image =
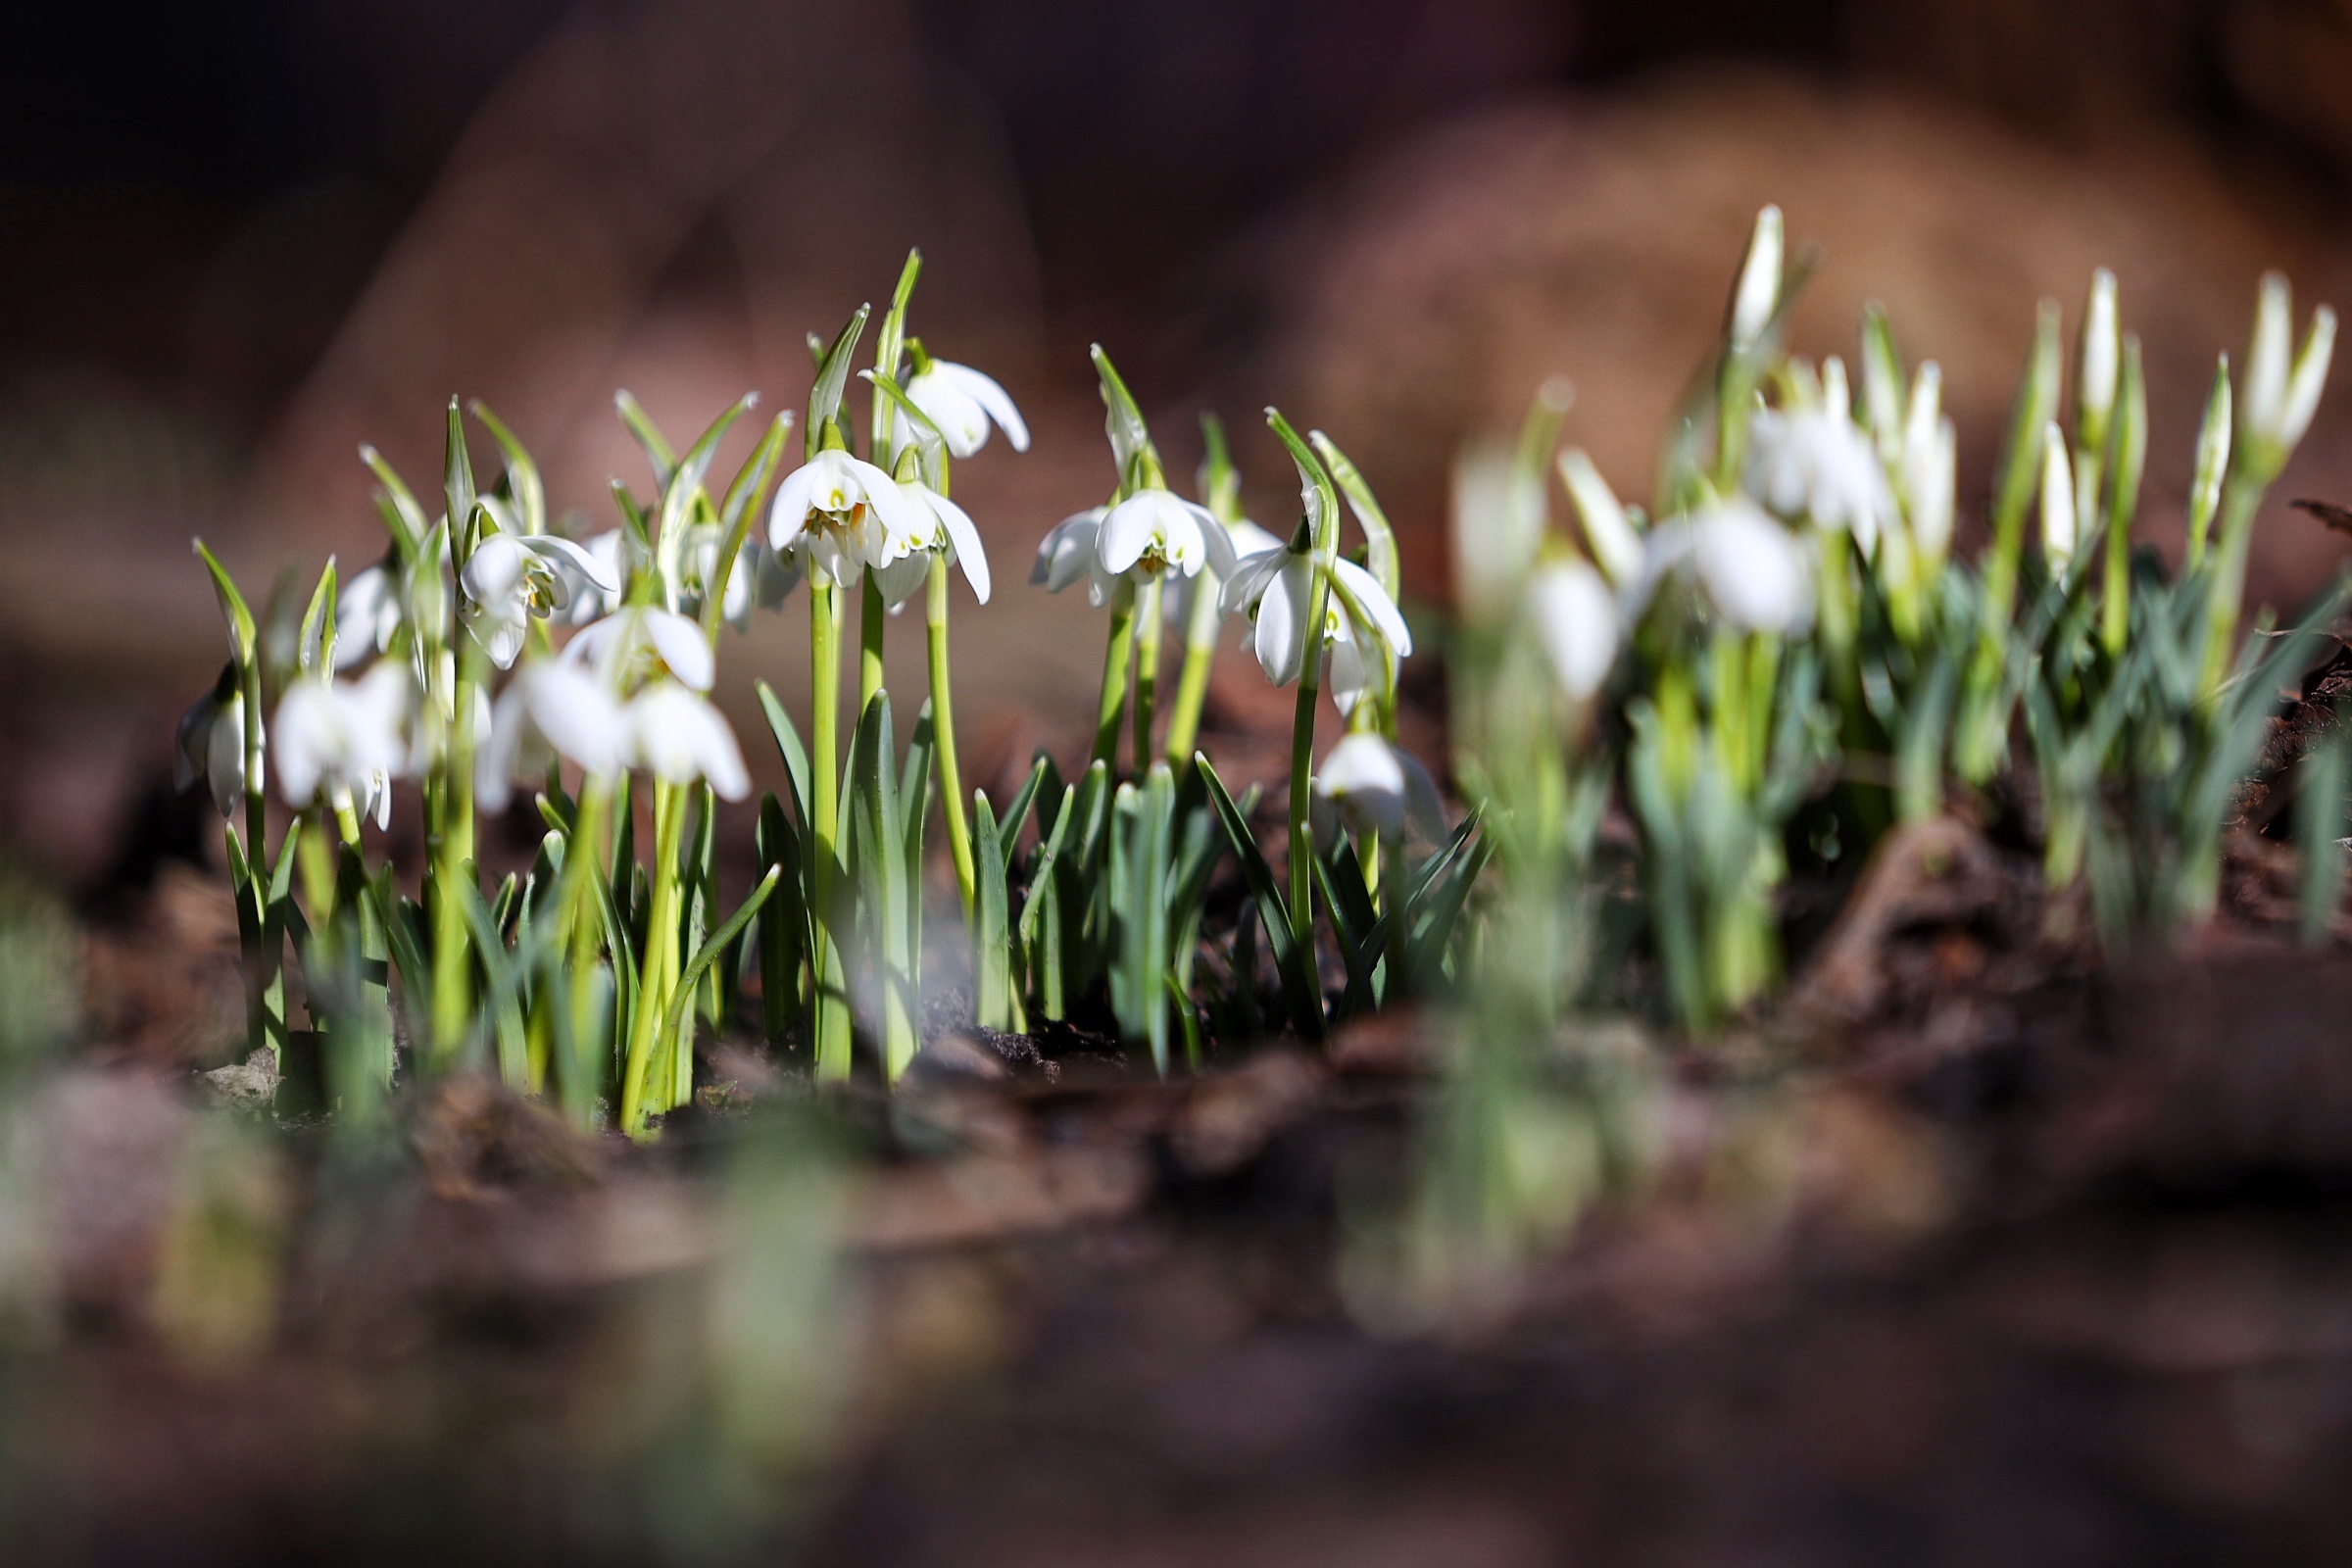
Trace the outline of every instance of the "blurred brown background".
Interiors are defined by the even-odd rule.
[[[0,620],[1,837],[86,885],[123,850],[191,843],[204,818],[158,788],[172,719],[220,657],[216,613],[186,540],[202,532],[258,593],[288,557],[360,564],[381,550],[355,446],[371,439],[422,484],[436,473],[440,402],[481,395],[540,453],[557,507],[608,526],[607,478],[643,476],[609,401],[624,385],[682,437],[750,386],[773,409],[806,397],[804,337],[887,290],[906,246],[927,253],[915,327],[938,350],[1000,374],[1037,430],[1026,458],[994,446],[957,475],[996,560],[997,603],[959,618],[968,747],[1006,756],[1057,734],[1091,692],[1100,633],[1081,598],[1049,599],[1022,582],[1035,538],[1110,482],[1084,348],[1104,341],[1188,469],[1201,407],[1236,426],[1259,515],[1278,522],[1291,488],[1256,412],[1269,399],[1332,433],[1366,469],[1415,542],[1414,585],[1440,597],[1446,460],[1465,436],[1509,427],[1546,374],[1577,382],[1570,431],[1629,495],[1642,495],[1662,416],[1712,332],[1749,218],[1767,200],[1827,252],[1795,328],[1802,350],[1845,350],[1862,301],[1885,298],[1908,353],[1941,360],[1964,438],[1964,507],[1978,495],[2037,296],[2078,304],[2092,266],[2113,265],[2149,356],[2157,418],[2145,529],[2159,543],[2175,534],[2191,418],[2216,350],[2240,351],[2258,271],[2287,268],[2303,299],[2352,303],[2344,239],[2352,130],[2352,4],[2344,0],[1825,0],[1778,5],[1712,0],[191,0],[170,7],[26,13],[0,60]],[[2290,599],[2341,556],[2333,540],[2282,510],[2265,521],[2254,592]],[[753,673],[805,688],[798,606],[722,652],[722,678],[739,718]],[[2352,492],[2352,413],[2325,411],[2284,494]]]

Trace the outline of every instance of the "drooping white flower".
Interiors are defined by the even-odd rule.
[[[501,669],[510,666],[520,650],[529,619],[564,612],[582,591],[592,588],[606,594],[618,593],[619,583],[612,569],[580,544],[552,535],[523,535],[500,532],[484,537],[466,560],[461,582],[473,608],[470,617],[476,635]]]
[[[1759,212],[1736,289],[1728,329],[1733,349],[1743,353],[1754,348],[1771,322],[1781,290],[1785,245],[1783,216],[1778,206],[1767,206]]]
[[[273,727],[273,757],[280,792],[288,804],[299,808],[346,791],[371,808],[380,827],[388,819],[389,784],[406,773],[411,756],[406,734],[415,692],[412,676],[406,665],[386,661],[355,682],[307,677],[292,682],[280,702]]]
[[[1225,527],[1204,508],[1163,489],[1144,489],[1109,510],[1102,519],[1096,545],[1102,570],[1111,577],[1130,576],[1141,585],[1163,573],[1191,577],[1207,568],[1223,579],[1232,576],[1236,563],[1233,542]]]
[[[1361,836],[1372,833],[1397,834],[1410,822],[1434,839],[1444,833],[1443,809],[1433,778],[1415,758],[1374,733],[1355,732],[1341,739],[1314,774],[1310,804],[1316,837],[1332,843],[1340,829]]]
[[[1933,360],[1922,365],[1915,376],[1904,427],[1898,469],[1902,499],[1916,555],[1930,566],[1939,565],[1948,555],[1956,511],[1956,431],[1952,420],[1940,414],[1940,368]]]
[[[627,607],[582,630],[564,648],[564,662],[592,669],[612,692],[623,692],[665,674],[697,691],[709,692],[714,680],[714,656],[699,625],[684,615],[650,605]]]
[[[2301,350],[2290,357],[2292,325],[2291,290],[2284,276],[2271,272],[2262,279],[2255,324],[2245,368],[2243,391],[2238,401],[2239,437],[2266,448],[2273,462],[2282,462],[2308,429],[2327,378],[2336,330],[2334,312],[2324,305],[2316,311]]]
[[[886,533],[881,558],[872,567],[884,601],[895,610],[925,583],[932,557],[944,551],[951,562],[959,565],[979,603],[988,603],[991,584],[988,563],[977,531],[967,514],[953,501],[917,480],[901,483],[925,527],[914,533]]]
[[[175,738],[174,784],[181,791],[200,781],[206,783],[222,817],[231,817],[246,792],[246,760],[245,710],[242,693],[236,682],[234,665],[229,665],[215,688],[186,710],[178,722]]]
[[[1628,619],[1638,619],[1659,585],[1676,572],[1688,570],[1716,613],[1738,629],[1778,633],[1796,629],[1809,619],[1812,609],[1812,577],[1804,550],[1783,525],[1745,496],[1736,494],[1717,501],[1693,514],[1664,521],[1645,535],[1646,558],[1642,578],[1627,599]]]
[[[823,583],[848,586],[859,582],[865,569],[881,561],[887,534],[913,535],[925,532],[925,520],[895,479],[874,465],[855,458],[841,449],[822,451],[780,483],[769,513],[768,542],[778,555],[803,566]]]
[[[906,395],[939,430],[951,454],[957,459],[970,458],[986,445],[992,421],[1003,430],[1016,452],[1026,452],[1030,441],[1027,427],[1015,405],[998,382],[974,368],[949,361],[929,360],[906,382]],[[903,412],[897,415],[894,444],[905,447],[915,439],[912,425]]]
[[[706,779],[719,798],[737,802],[750,792],[750,779],[736,740],[722,715],[708,700],[674,681],[656,681],[625,705],[621,714],[624,751],[627,765],[643,768],[664,783],[680,785]]]
[[[1866,557],[1875,549],[1879,531],[1896,518],[1895,499],[1873,441],[1851,420],[1841,368],[1834,358],[1827,368],[1828,394],[1819,408],[1757,411],[1751,421],[1746,488],[1774,512],[1790,518],[1807,517],[1823,528],[1850,530]]]
[[[747,536],[727,576],[721,607],[721,617],[738,632],[748,631],[754,609],[778,609],[802,579],[801,567],[782,559],[764,539]],[[685,603],[697,610],[705,602],[709,584],[716,574],[719,552],[722,542],[711,529],[690,546],[685,564],[690,579]]]
[[[503,811],[512,798],[512,783],[542,775],[552,760],[560,758],[579,765],[587,775],[611,774],[624,765],[628,741],[619,704],[602,680],[570,662],[538,660],[518,670],[494,707],[489,737],[476,756],[475,792],[484,810]]]
[[[2043,552],[2054,568],[2063,571],[2076,553],[2078,539],[2077,513],[2074,483],[2065,442],[2057,424],[2053,420],[2045,425],[2040,507]]]
[[[567,611],[556,618],[559,624],[585,625],[612,612],[620,607],[627,589],[629,548],[624,530],[616,527],[589,537],[582,541],[583,548],[597,561],[612,585],[610,589],[591,583],[575,594]]]
[[[1328,655],[1328,688],[1343,713],[1350,712],[1364,694],[1385,685],[1397,660],[1410,655],[1412,648],[1408,624],[1377,580],[1361,566],[1344,559],[1335,562],[1319,646]],[[1260,552],[1240,564],[1228,579],[1223,605],[1227,613],[1249,612],[1253,622],[1247,643],[1273,683],[1284,686],[1298,678],[1304,666],[1314,566],[1311,555],[1283,548]]]
[[[1597,570],[1579,559],[1555,561],[1538,569],[1530,587],[1530,606],[1539,642],[1562,690],[1571,699],[1580,703],[1598,693],[1616,660],[1620,640],[1619,603]]]
[[[1031,584],[1045,587],[1050,592],[1058,592],[1081,580],[1088,582],[1090,603],[1099,609],[1108,601],[1112,581],[1102,569],[1097,549],[1101,528],[1109,509],[1099,507],[1069,516],[1048,533],[1038,547],[1030,577]]]
[[[2078,365],[2077,405],[2089,427],[2103,430],[2114,406],[2120,381],[2121,342],[2117,282],[2114,272],[2104,267],[2095,270],[2085,315]]]
[[[388,650],[403,620],[403,605],[395,570],[389,564],[379,563],[362,569],[341,585],[336,599],[334,671],[341,673]]]
[[[1282,547],[1284,542],[1269,531],[1246,518],[1227,525],[1227,532],[1234,547],[1237,564],[1254,555]],[[1163,592],[1163,611],[1167,620],[1180,625],[1189,624],[1195,595],[1202,578],[1177,576],[1167,579]],[[1213,591],[1222,596],[1221,579]]]

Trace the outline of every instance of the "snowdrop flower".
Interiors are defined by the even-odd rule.
[[[1563,692],[1575,702],[1587,701],[1599,691],[1616,660],[1620,635],[1620,616],[1616,599],[1597,570],[1579,559],[1555,561],[1540,568],[1530,586],[1530,600],[1538,640]]]
[[[625,530],[615,527],[585,539],[581,545],[603,569],[605,576],[576,592],[567,611],[556,618],[559,623],[576,626],[585,625],[615,612],[622,603],[629,575]],[[610,588],[600,585],[609,580]]]
[[[552,535],[522,535],[500,532],[485,536],[466,562],[461,582],[473,606],[474,630],[499,667],[509,667],[520,650],[530,617],[547,617],[566,610],[583,588],[617,594],[619,583],[612,569],[579,544]]]
[[[2254,331],[2246,364],[2243,395],[2238,406],[2240,437],[2267,449],[2279,466],[2309,427],[2327,378],[2336,328],[2334,313],[2324,305],[2316,311],[2301,352],[2289,358],[2292,321],[2291,292],[2284,276],[2270,272],[2262,280]]]
[[[914,536],[929,531],[917,506],[884,470],[840,449],[825,450],[781,481],[769,514],[769,543],[779,556],[802,565],[827,584],[850,585],[859,582],[865,568],[883,559],[886,535]]]
[[[1628,597],[1627,617],[1637,618],[1664,578],[1687,566],[1718,615],[1739,629],[1779,633],[1796,629],[1809,619],[1812,611],[1811,576],[1802,547],[1785,528],[1747,497],[1734,494],[1695,513],[1661,524],[1645,536],[1647,555],[1642,579]]]
[[[1433,838],[1443,834],[1443,812],[1435,783],[1417,760],[1374,733],[1356,732],[1342,738],[1313,777],[1311,807],[1316,837],[1327,844],[1336,840],[1340,828],[1359,836],[1374,833],[1397,834],[1411,820]]]
[[[592,668],[610,691],[621,692],[664,673],[696,691],[709,692],[714,680],[714,655],[699,624],[681,614],[652,606],[632,606],[585,628],[565,646],[562,658],[566,663]]]
[[[1933,361],[1923,364],[1916,375],[1902,438],[1898,474],[1913,544],[1922,562],[1939,564],[1948,554],[1956,510],[1956,431],[1952,421],[1940,414],[1940,368]]]
[[[574,762],[591,776],[616,772],[624,763],[626,737],[619,705],[603,681],[570,662],[540,660],[518,670],[494,708],[489,739],[476,757],[476,799],[486,811],[504,811],[512,797],[512,782],[540,776],[556,758]]]
[[[334,671],[340,673],[387,651],[403,620],[402,599],[394,567],[389,563],[379,563],[362,569],[341,586],[336,599]]]
[[[390,781],[406,773],[410,755],[405,735],[414,695],[411,673],[403,664],[386,661],[353,683],[307,676],[290,684],[275,716],[273,750],[280,794],[297,809],[346,792],[361,801],[381,827],[388,821]]]
[[[1386,680],[1396,661],[1412,653],[1409,629],[1394,603],[1368,570],[1343,558],[1333,564],[1333,587],[1327,598],[1321,646],[1329,651],[1329,690],[1344,714],[1349,712],[1364,694]],[[1286,685],[1298,678],[1303,669],[1314,566],[1311,556],[1282,548],[1258,553],[1242,564],[1228,580],[1222,607],[1230,613],[1246,611],[1254,618],[1248,645],[1275,685]]]
[[[2045,557],[2061,573],[2075,556],[2078,542],[2077,514],[2074,484],[2065,442],[2057,424],[2053,421],[2045,425],[2043,466],[2040,499],[2042,540]]]
[[[1142,490],[1109,510],[1102,519],[1096,547],[1102,570],[1111,577],[1131,576],[1140,586],[1163,572],[1193,577],[1205,567],[1225,579],[1232,575],[1237,562],[1231,535],[1205,508],[1157,488]]]
[[[221,815],[230,819],[246,792],[246,745],[244,702],[233,664],[227,667],[214,690],[189,708],[179,720],[175,735],[174,787],[183,791],[201,780],[207,785]]]
[[[1112,579],[1102,570],[1097,550],[1100,532],[1109,509],[1099,507],[1066,517],[1041,541],[1031,569],[1030,584],[1043,586],[1050,592],[1058,592],[1083,579],[1088,583],[1090,603],[1099,609],[1108,601]]]
[[[724,718],[708,700],[674,681],[655,681],[623,708],[621,728],[627,762],[673,786],[706,779],[718,797],[735,802],[749,795],[750,781],[739,748]]]
[[[954,502],[917,480],[900,485],[927,526],[913,533],[886,533],[882,555],[873,567],[883,600],[895,610],[926,582],[932,556],[941,552],[960,567],[979,603],[987,604],[991,588],[989,566],[977,531],[967,514]]]
[[[917,353],[917,368],[904,388],[908,399],[938,428],[950,453],[956,459],[969,458],[982,449],[989,437],[991,421],[1003,429],[1015,452],[1026,452],[1030,438],[1023,418],[1002,386],[990,376],[963,365],[930,359]],[[912,443],[916,434],[903,412],[897,414],[894,445],[903,446]]]
[[[1759,213],[1736,289],[1729,327],[1730,344],[1736,352],[1746,353],[1755,347],[1769,326],[1781,292],[1785,244],[1783,216],[1778,206],[1767,206]]]
[[[1881,526],[1893,522],[1896,503],[1873,442],[1850,418],[1843,369],[1834,358],[1825,368],[1825,400],[1819,409],[1759,410],[1752,418],[1746,487],[1771,510],[1787,517],[1808,517],[1819,527],[1850,530],[1866,557],[1874,551]]]
[[[1269,531],[1246,518],[1227,525],[1227,533],[1234,547],[1237,563],[1265,552],[1283,548],[1284,542]],[[1169,580],[1163,593],[1163,610],[1167,620],[1180,625],[1189,624],[1194,598],[1200,579],[1193,577],[1177,577]],[[1221,582],[1216,590],[1222,594]]]

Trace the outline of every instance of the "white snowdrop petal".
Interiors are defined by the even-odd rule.
[[[1541,569],[1530,591],[1537,635],[1562,692],[1575,701],[1585,701],[1599,691],[1614,663],[1619,646],[1618,603],[1595,569],[1580,561],[1555,563]]]

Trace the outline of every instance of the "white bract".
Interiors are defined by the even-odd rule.
[[[951,563],[959,565],[977,600],[984,605],[990,597],[991,581],[987,560],[977,530],[966,513],[953,501],[917,480],[900,484],[921,525],[911,532],[886,531],[881,557],[872,567],[884,601],[895,610],[925,583],[933,556],[944,552]]]
[[[589,588],[606,594],[617,593],[620,584],[611,566],[577,543],[552,535],[520,535],[497,531],[484,537],[466,560],[462,576],[463,588],[474,608],[469,616],[476,635],[500,668],[509,667],[520,651],[529,620],[565,612],[578,595]]]
[[[1102,523],[1109,509],[1099,507],[1069,516],[1048,533],[1038,547],[1030,577],[1031,584],[1045,587],[1050,592],[1057,592],[1079,581],[1087,582],[1090,603],[1099,609],[1107,602],[1113,582],[1101,568],[1097,548]]]
[[[707,779],[716,796],[731,801],[742,800],[750,792],[750,780],[738,745],[722,714],[706,699],[674,681],[655,681],[626,705],[621,711],[621,732],[626,765],[642,768],[665,784],[680,785]]]
[[[1834,358],[1825,368],[1825,397],[1821,407],[1758,411],[1751,420],[1746,488],[1774,512],[1790,518],[1807,517],[1823,528],[1849,530],[1866,556],[1874,551],[1881,528],[1895,520],[1895,500],[1873,441],[1851,418],[1842,368]]]
[[[564,662],[591,667],[610,690],[619,693],[665,674],[695,690],[709,692],[714,680],[714,655],[700,626],[684,615],[652,606],[628,607],[582,630],[564,648]]]
[[[569,662],[540,660],[518,670],[495,705],[488,740],[477,757],[475,787],[478,803],[489,811],[504,810],[512,797],[511,783],[540,777],[555,758],[571,761],[590,776],[615,773],[623,764],[627,747],[620,707],[603,681]]]
[[[932,359],[915,371],[904,387],[907,397],[938,429],[950,453],[957,459],[969,458],[982,449],[989,437],[991,421],[1003,429],[1016,452],[1028,450],[1029,432],[1016,407],[999,383],[982,372],[959,364]],[[911,423],[901,411],[896,417],[894,442],[901,447],[912,443],[916,437]]]
[[[411,756],[407,736],[415,684],[407,667],[387,661],[352,683],[309,676],[292,682],[281,701],[273,724],[274,764],[281,796],[297,809],[347,792],[382,826],[388,819],[390,782],[406,773]]]
[[[245,711],[242,694],[230,681],[224,693],[217,688],[185,710],[177,725],[174,763],[174,786],[183,791],[200,780],[207,785],[222,817],[231,817],[246,792],[246,760]]]
[[[1645,537],[1647,552],[1642,580],[1629,598],[1629,616],[1637,619],[1659,585],[1670,575],[1687,568],[1717,614],[1729,625],[1743,630],[1782,633],[1796,629],[1809,619],[1812,608],[1812,577],[1804,550],[1786,528],[1746,497],[1734,494],[1690,514],[1661,523]]]
[[[1617,601],[1598,571],[1585,562],[1571,559],[1541,566],[1530,586],[1530,607],[1538,639],[1561,690],[1574,701],[1585,702],[1599,691],[1616,660],[1620,638],[1620,616]]]
[[[1363,695],[1392,679],[1396,661],[1412,653],[1410,632],[1399,611],[1371,573],[1349,561],[1335,561],[1320,646],[1328,652],[1328,687],[1342,713],[1349,713]],[[1241,564],[1229,578],[1222,606],[1227,613],[1248,612],[1253,619],[1247,646],[1275,684],[1286,685],[1298,678],[1304,666],[1314,566],[1311,555],[1280,548],[1256,554]]]
[[[803,566],[826,585],[856,585],[868,566],[882,563],[888,536],[909,537],[925,533],[928,526],[915,502],[881,468],[836,448],[822,452],[782,480],[770,509],[768,539],[778,556]]]

